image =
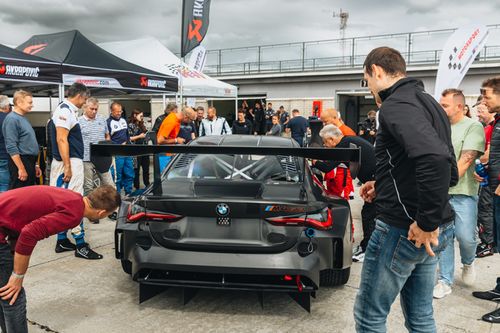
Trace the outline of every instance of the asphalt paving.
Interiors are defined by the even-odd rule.
[[[285,294],[265,295],[263,309],[260,304],[256,293],[202,290],[186,305],[182,305],[181,290],[171,289],[139,305],[138,284],[122,271],[119,261],[115,259],[113,238],[114,222],[103,219],[99,225],[87,224],[87,238],[94,249],[104,255],[104,260],[88,261],[74,257],[73,253],[55,254],[55,237],[41,241],[35,249],[25,281],[28,304],[28,315],[30,332],[45,332],[72,333],[85,332],[106,333],[187,332],[191,333],[248,332],[264,333],[287,332],[307,333],[312,332],[354,332],[353,306],[359,283],[362,264],[354,262],[351,272],[351,278],[345,286],[333,288],[323,288],[318,291],[317,298],[312,300],[311,313],[305,311]],[[452,294],[441,300],[434,300],[435,316],[439,332],[473,332],[481,333],[500,332],[500,324],[492,325],[480,320],[482,315],[495,309],[498,304],[476,299],[470,295],[473,290],[491,289],[500,273],[500,255],[483,258],[476,261],[477,281],[473,287],[466,287],[460,280],[461,270],[457,254],[456,282]],[[399,301],[395,301],[388,319],[388,332],[406,332]],[[352,202],[356,231],[356,242],[360,240],[359,233],[361,229],[359,218],[360,199]]]

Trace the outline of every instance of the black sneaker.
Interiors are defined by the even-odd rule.
[[[493,247],[491,244],[486,244],[482,243],[478,245],[476,251],[476,258],[483,258],[488,256],[492,256],[494,254]]]
[[[83,246],[79,247],[75,250],[75,257],[77,257],[92,260],[102,259],[103,257],[102,255],[97,253],[91,249],[87,243],[86,242]]]
[[[496,301],[496,302],[500,301],[500,292],[494,289],[493,290],[485,291],[484,292],[478,291],[473,292],[472,295],[477,298],[485,300]]]
[[[108,215],[108,218],[112,220],[117,220],[117,212],[113,212],[112,214]]]
[[[89,222],[92,224],[99,224],[100,222],[100,220],[99,219],[93,220],[94,219],[89,219]]]
[[[76,248],[75,244],[71,243],[72,242],[67,239],[63,239],[65,240],[58,240],[56,244],[55,251],[56,253],[60,253],[68,251],[74,251]]]
[[[490,323],[500,323],[500,309],[498,309],[496,310],[484,315],[482,318],[482,320]]]

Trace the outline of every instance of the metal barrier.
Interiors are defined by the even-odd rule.
[[[213,50],[207,51],[207,63],[204,72],[209,75],[215,76],[230,75],[246,75],[264,73],[278,73],[312,71],[335,70],[361,68],[365,58],[371,49],[380,46],[389,46],[398,49],[404,57],[408,65],[435,65],[439,63],[442,47],[448,38],[456,29],[438,30],[380,35],[341,39],[244,47]],[[490,35],[486,46],[474,61],[478,62],[500,61],[500,24],[488,26]]]

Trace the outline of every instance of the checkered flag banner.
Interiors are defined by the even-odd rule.
[[[489,33],[487,27],[483,25],[469,25],[457,29],[448,39],[442,51],[436,79],[435,92],[434,94],[436,99],[439,100],[442,92],[446,89],[451,88],[458,88],[462,80],[470,67],[486,43]]]

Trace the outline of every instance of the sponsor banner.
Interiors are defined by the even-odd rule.
[[[41,63],[16,60],[0,59],[0,79],[5,80],[11,79],[29,81],[52,82],[57,83],[61,82],[60,66],[56,64]]]
[[[469,25],[457,29],[450,37],[443,48],[436,78],[435,97],[439,101],[442,92],[446,89],[451,88],[458,88],[463,78],[466,74],[472,63],[484,46],[488,38],[489,34],[487,27],[483,25]]]
[[[209,18],[210,0],[183,0],[182,36],[181,37],[181,57],[185,56],[202,42],[207,32],[209,24]]]
[[[164,92],[177,91],[177,79],[172,77],[164,77],[153,75],[143,75],[134,73],[108,70],[103,70],[92,68],[78,67],[65,65],[63,78],[66,85],[78,82],[82,83],[90,87],[117,89],[125,89],[141,91],[151,91]]]
[[[202,72],[203,72],[204,67],[206,62],[206,49],[201,45],[199,45],[192,51],[189,62],[189,67],[192,68],[197,71]]]
[[[115,79],[111,78],[103,77],[85,76],[81,75],[63,74],[63,81],[65,85],[70,85],[74,83],[81,83],[89,87],[108,88],[123,88],[121,84]]]

